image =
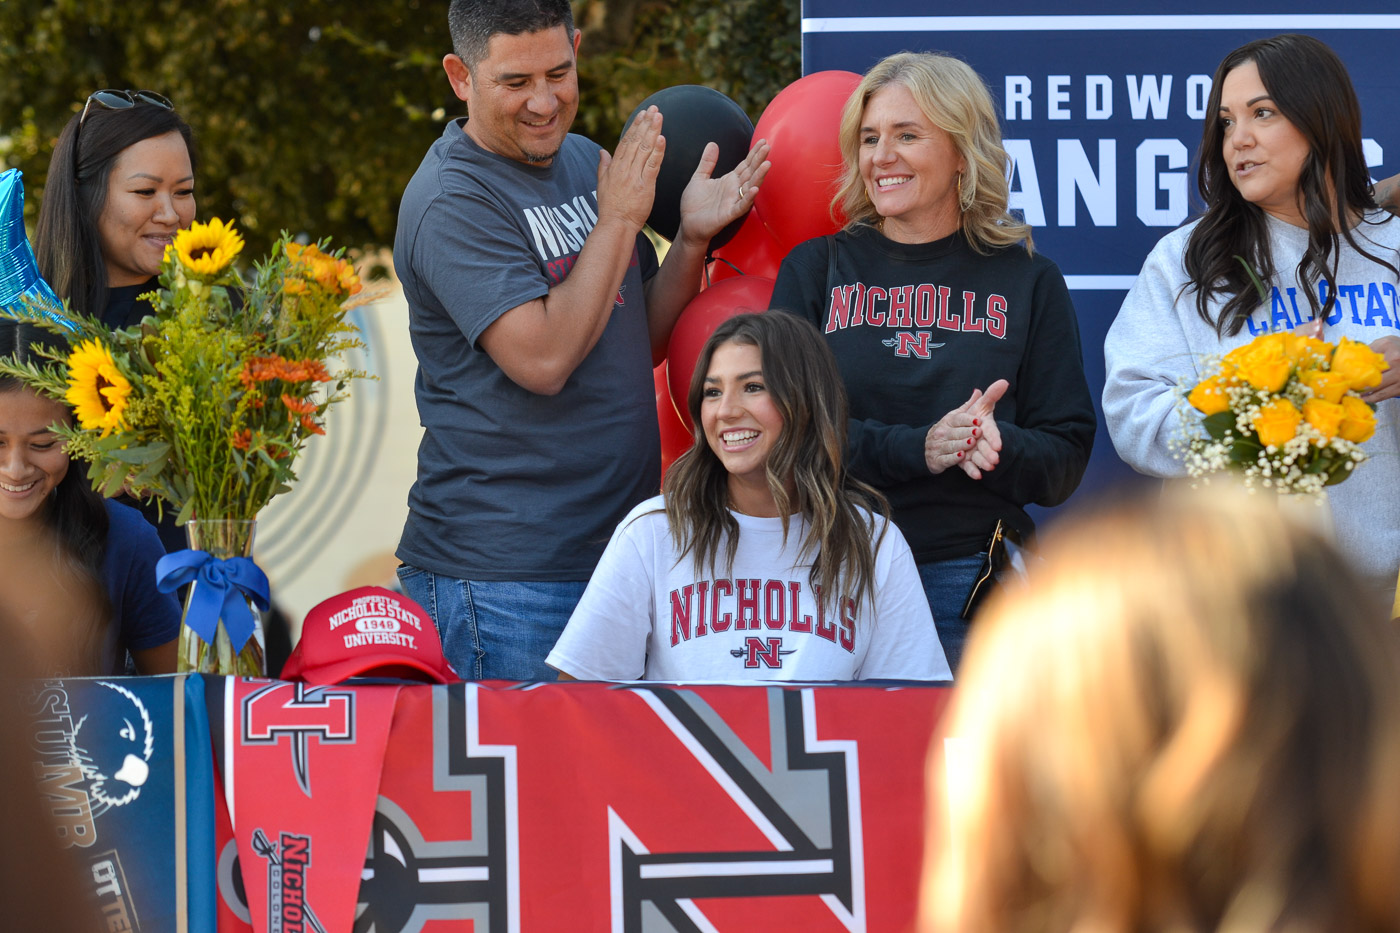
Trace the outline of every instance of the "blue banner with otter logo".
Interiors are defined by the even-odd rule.
[[[182,677],[71,679],[34,684],[25,700],[29,723],[29,748],[42,803],[54,824],[61,845],[74,855],[108,930],[147,933],[186,931],[212,933],[214,926],[212,763],[201,679]]]

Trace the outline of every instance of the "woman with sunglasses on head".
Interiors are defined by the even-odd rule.
[[[38,219],[34,248],[40,271],[59,297],[67,300],[76,311],[100,317],[112,327],[137,323],[149,307],[135,299],[155,286],[164,252],[178,230],[188,227],[195,215],[194,170],[196,159],[192,130],[165,98],[151,91],[95,91],[62,132],[52,155]]]
[[[40,206],[34,245],[38,268],[59,298],[66,300],[75,311],[98,317],[111,327],[135,326],[152,308],[139,297],[155,289],[165,249],[179,230],[188,227],[195,217],[194,172],[197,160],[192,130],[165,97],[149,90],[96,90],[60,134],[52,156]],[[153,505],[141,510],[158,529],[168,551],[185,547],[184,535],[167,512],[162,522]]]
[[[695,442],[666,472],[662,496],[640,504],[619,525],[565,630],[546,661],[566,679],[704,681],[774,680],[837,681],[860,679],[951,680],[909,546],[887,518],[880,493],[849,476],[846,466],[846,403],[834,357],[814,327],[793,315],[774,311],[733,317],[718,326],[701,351],[687,398]]]

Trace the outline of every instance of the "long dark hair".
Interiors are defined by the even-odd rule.
[[[1196,293],[1196,311],[1223,336],[1237,334],[1260,300],[1244,260],[1265,283],[1276,274],[1270,250],[1266,212],[1244,199],[1230,179],[1223,152],[1224,130],[1219,117],[1223,82],[1231,70],[1252,61],[1277,108],[1308,142],[1309,150],[1298,183],[1310,241],[1296,272],[1300,281],[1335,280],[1343,238],[1352,249],[1395,272],[1400,270],[1359,246],[1350,229],[1350,218],[1377,209],[1362,148],[1360,106],[1344,64],[1328,46],[1311,36],[1287,34],[1248,43],[1227,55],[1215,72],[1198,159],[1198,190],[1208,207],[1189,238],[1183,263]],[[1329,314],[1337,299],[1334,288],[1321,306],[1313,289],[1305,289],[1314,316]],[[1216,319],[1212,319],[1208,306],[1219,296],[1227,298]]]
[[[799,512],[809,525],[799,550],[812,557],[811,583],[822,588],[823,599],[837,601],[842,595],[873,597],[875,539],[872,524],[862,510],[888,515],[888,506],[879,492],[850,476],[846,468],[847,404],[843,384],[833,354],[811,323],[783,311],[736,315],[720,324],[703,346],[693,374],[686,403],[693,423],[693,446],[674,461],[663,482],[667,515],[678,555],[693,554],[696,572],[715,568],[721,542],[726,546],[725,567],[732,569],[740,527],[729,511],[728,473],[705,439],[700,415],[704,383],[715,349],[727,341],[759,348],[765,385],[784,422],[765,466],[766,479],[779,511],[786,541],[790,513]]]
[[[60,299],[65,299],[79,312],[100,316],[106,305],[108,282],[97,224],[107,201],[111,172],[118,157],[126,148],[147,139],[178,131],[187,145],[192,172],[197,168],[197,155],[192,129],[177,112],[139,101],[131,109],[110,110],[94,105],[88,107],[86,119],[75,113],[58,138],[51,160],[40,206],[34,244],[38,269]]]
[[[45,525],[52,531],[62,552],[79,569],[100,584],[109,526],[109,519],[102,498],[92,487],[83,470],[75,464],[71,465],[52,495],[52,500],[43,513]],[[64,347],[63,339],[29,323],[0,318],[0,356],[7,356],[21,363],[33,362],[41,364],[48,362],[34,352],[37,347]],[[30,390],[16,377],[0,376],[0,405],[10,393]]]

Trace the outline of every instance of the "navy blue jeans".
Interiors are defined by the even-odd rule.
[[[986,556],[985,552],[964,557],[919,564],[918,570],[934,619],[937,631],[951,670],[956,675],[968,632],[969,622],[961,616],[961,611]]]
[[[584,591],[587,582],[468,581],[404,565],[397,570],[404,593],[427,610],[438,628],[447,660],[464,680],[555,681],[558,673],[543,662],[565,626]]]

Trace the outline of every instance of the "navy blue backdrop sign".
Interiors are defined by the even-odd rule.
[[[1346,63],[1361,102],[1367,162],[1377,180],[1400,172],[1400,67],[1393,51],[1400,34],[1397,0],[1344,0],[1321,14],[1317,2],[1238,3],[1222,16],[1216,3],[1162,2],[1152,15],[1125,14],[1123,3],[996,0],[969,5],[913,0],[876,0],[856,5],[847,0],[803,0],[803,73],[837,69],[863,73],[883,56],[903,50],[947,52],[967,61],[986,81],[1000,110],[1007,150],[1014,160],[1011,202],[1034,228],[1036,246],[1060,265],[1072,292],[1081,325],[1086,370],[1097,404],[1104,380],[1102,345],[1108,327],[1148,252],[1160,237],[1200,212],[1195,185],[1196,158],[1213,72],[1226,53],[1254,39],[1289,32],[1310,33],[1330,45]],[[1117,458],[1101,421],[1093,457],[1079,496],[1132,474]]]

